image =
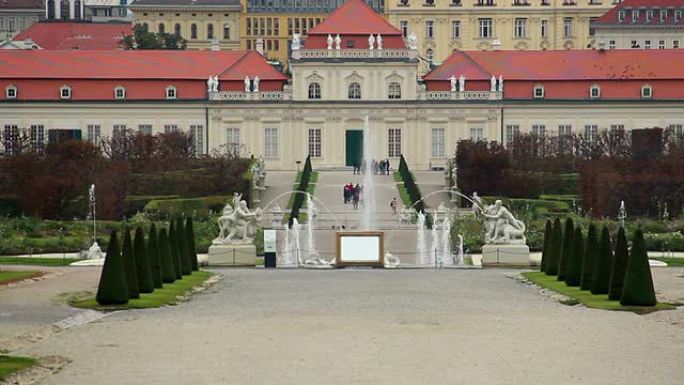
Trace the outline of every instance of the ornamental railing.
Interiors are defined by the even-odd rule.
[[[302,49],[292,50],[292,59],[296,60],[303,59],[339,58],[360,58],[395,59],[415,59],[419,56],[417,50],[409,49],[336,49]]]
[[[208,92],[209,100],[220,101],[272,101],[291,100],[291,93],[282,91],[247,92],[243,91],[221,91],[217,92]]]
[[[418,95],[418,100],[498,100],[502,99],[502,92],[496,91],[420,91]]]

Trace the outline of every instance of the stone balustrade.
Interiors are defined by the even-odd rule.
[[[209,100],[216,101],[274,101],[291,100],[292,96],[290,92],[280,91],[247,92],[243,91],[220,91],[218,92],[209,92]]]
[[[369,59],[367,58],[388,59],[418,59],[418,54],[417,50],[409,49],[339,49],[303,49],[292,50],[292,59],[296,60],[303,59],[342,58],[350,59],[358,58]]]
[[[462,92],[458,91],[420,91],[418,95],[419,100],[502,100],[502,93],[498,91],[466,91]]]

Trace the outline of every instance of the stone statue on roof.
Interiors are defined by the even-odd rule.
[[[465,90],[465,85],[466,79],[465,75],[461,74],[458,81],[459,83],[459,91],[464,92]]]
[[[341,48],[341,42],[342,40],[339,34],[338,33],[335,37],[335,48],[336,50],[340,50]]]
[[[245,76],[244,82],[245,88],[245,92],[250,92],[251,90],[250,84],[250,80],[248,76]]]
[[[495,76],[493,74],[490,80],[490,91],[494,92],[495,90],[496,92],[496,84],[497,80]]]
[[[378,50],[382,50],[383,49],[382,44],[383,40],[380,34],[378,34],[376,40],[377,44],[377,48]]]
[[[213,77],[213,81],[212,90],[214,92],[218,92],[219,90],[219,79],[218,75],[216,75]]]
[[[213,88],[213,84],[214,80],[212,76],[210,75],[207,80],[207,92],[212,92],[214,87]]]
[[[333,37],[329,34],[328,33],[327,40],[327,49],[330,50],[332,49],[333,41]]]
[[[291,45],[291,49],[294,50],[299,50],[301,47],[300,34],[296,33],[294,33]]]
[[[457,91],[457,79],[455,75],[453,75],[449,78],[450,82],[450,89],[452,92]]]
[[[260,81],[259,76],[256,76],[254,79],[253,84],[254,82],[253,92],[259,92],[259,83]]]
[[[370,34],[368,38],[369,50],[373,50],[374,48],[375,39],[373,35],[374,34]]]
[[[498,82],[498,90],[499,92],[503,92],[504,81],[502,75],[499,75]]]

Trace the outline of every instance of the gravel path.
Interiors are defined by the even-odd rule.
[[[16,353],[34,355],[62,355],[74,361],[62,371],[47,380],[46,384],[260,384],[548,384],[681,384],[684,349],[684,309],[641,316],[624,312],[611,312],[564,306],[538,293],[536,289],[505,277],[513,271],[498,269],[475,271],[404,270],[400,271],[366,270],[345,270],[331,271],[234,269],[222,271],[226,277],[206,292],[177,307],[117,313],[89,325],[66,331]]]

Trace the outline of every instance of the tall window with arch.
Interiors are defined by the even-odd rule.
[[[179,23],[176,23],[174,27],[174,32],[176,36],[180,36],[181,34],[181,27]]]
[[[70,10],[69,1],[67,0],[61,0],[60,5],[60,16],[62,20],[68,20],[70,17]]]
[[[434,52],[432,49],[428,49],[426,52],[426,60],[430,63],[432,63],[434,60]]]
[[[191,39],[197,39],[197,25],[193,23],[191,26]]]
[[[361,87],[359,83],[354,82],[349,85],[348,94],[348,98],[351,99],[361,99]]]
[[[165,33],[165,25],[163,23],[159,23],[158,28],[158,32],[161,34]]]
[[[230,39],[230,27],[228,24],[224,24],[223,27],[223,39],[228,40]]]
[[[401,99],[401,85],[397,82],[393,82],[389,84],[388,93],[388,98],[391,99]]]
[[[319,83],[314,82],[310,84],[309,83],[308,92],[308,98],[311,99],[321,99],[321,88]]]
[[[207,27],[207,39],[213,39],[214,37],[214,28],[213,24],[208,24]]]

